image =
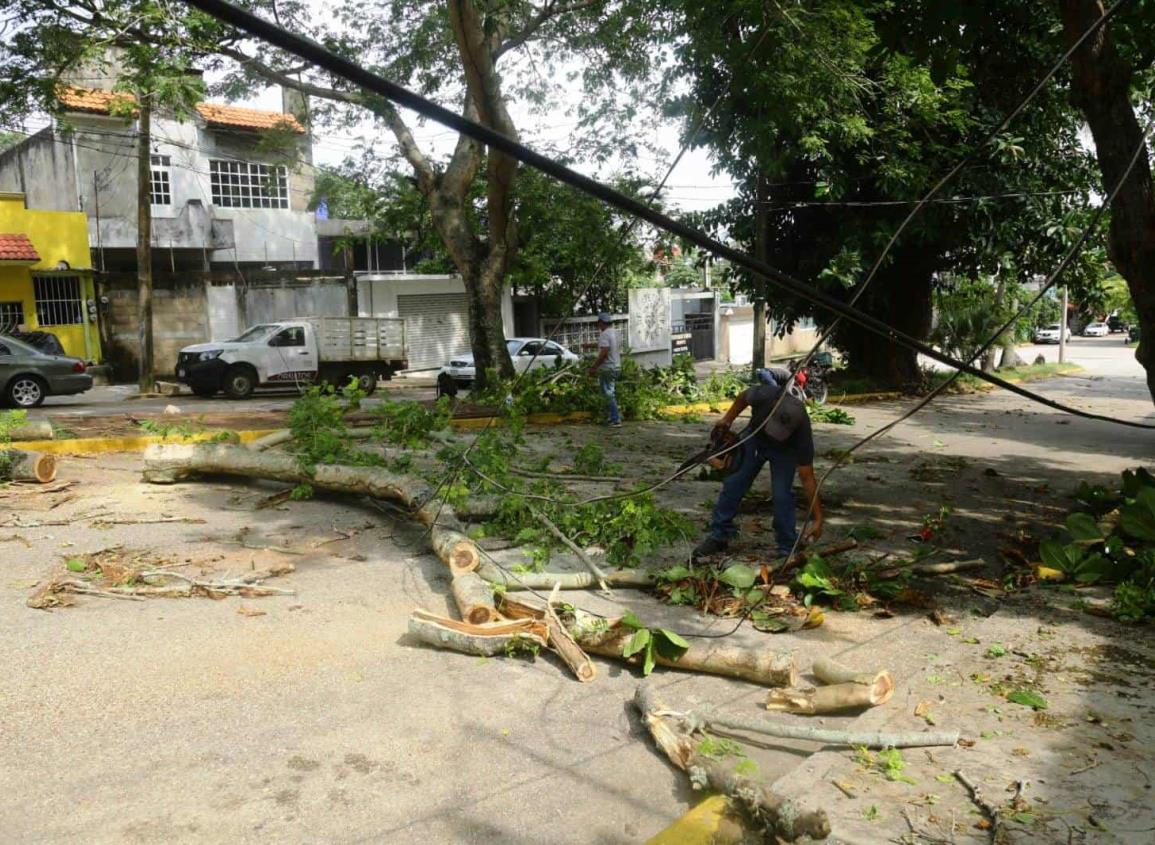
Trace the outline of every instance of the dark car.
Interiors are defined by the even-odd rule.
[[[1128,328],[1128,327],[1121,317],[1116,316],[1112,316],[1107,319],[1108,331],[1113,334],[1118,333],[1126,333]]]
[[[85,363],[79,359],[66,356],[46,354],[23,342],[6,335],[0,335],[0,402],[19,408],[33,408],[41,405],[47,396],[79,394],[88,390],[93,386],[92,376],[87,373]]]

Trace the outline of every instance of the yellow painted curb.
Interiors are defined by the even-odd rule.
[[[743,840],[744,833],[741,825],[728,817],[729,801],[725,796],[715,795],[704,800],[687,812],[667,828],[648,840],[646,845],[735,845]]]
[[[181,443],[209,441],[219,436],[225,429],[203,432],[184,437],[178,435],[166,437],[158,435],[114,437],[106,438],[84,438],[55,440],[21,441],[14,446],[20,449],[62,455],[91,455],[118,452],[142,451],[150,445],[162,443]],[[250,442],[282,429],[269,429],[234,432],[241,443]]]

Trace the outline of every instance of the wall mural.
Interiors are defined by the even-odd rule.
[[[657,350],[669,350],[671,342],[671,291],[667,288],[640,288],[629,291],[629,346],[632,352],[643,352]]]

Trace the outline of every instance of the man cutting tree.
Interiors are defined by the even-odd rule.
[[[738,396],[724,416],[714,427],[711,440],[716,445],[724,442],[734,421],[748,406],[751,410],[751,423],[738,437],[739,443],[730,454],[728,473],[714,509],[707,538],[695,548],[692,558],[696,560],[726,551],[738,532],[734,521],[742,499],[752,486],[764,464],[770,463],[773,519],[778,555],[789,555],[797,540],[795,505],[792,487],[796,469],[800,477],[807,505],[812,504],[811,518],[805,539],[809,541],[820,538],[823,529],[824,517],[813,468],[814,450],[811,423],[804,404],[775,382],[751,387]]]

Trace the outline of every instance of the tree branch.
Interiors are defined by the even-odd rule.
[[[380,117],[393,133],[406,159],[415,170],[420,188],[424,193],[432,191],[436,180],[436,173],[428,159],[418,146],[408,126],[396,108],[386,100],[366,97],[359,92],[345,91],[312,84],[299,79],[235,48],[221,45],[216,49],[220,54],[232,59],[268,81],[293,89],[310,96],[361,106]]]
[[[508,52],[522,46],[534,37],[539,30],[548,22],[569,13],[578,11],[597,6],[604,5],[605,0],[584,0],[560,6],[553,0],[547,0],[521,29],[509,35],[492,49],[492,54],[495,62]]]

